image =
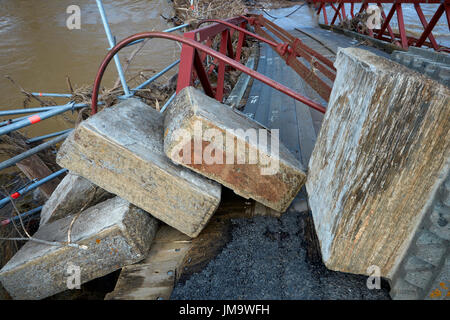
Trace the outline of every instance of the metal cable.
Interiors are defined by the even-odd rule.
[[[290,16],[300,9],[301,8],[307,3],[305,2],[293,11],[290,13],[286,15],[281,17],[277,17],[273,16],[270,14],[263,8],[262,11],[270,17],[274,19],[277,19],[286,18]]]

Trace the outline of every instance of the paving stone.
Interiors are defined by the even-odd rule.
[[[425,288],[431,279],[433,275],[431,271],[414,271],[412,272],[408,272],[406,275],[405,280],[410,283],[422,289],[426,289]]]
[[[415,300],[419,299],[419,291],[417,287],[410,284],[402,279],[400,279],[400,280],[396,282],[393,288],[391,288],[391,296],[394,296],[396,300]]]

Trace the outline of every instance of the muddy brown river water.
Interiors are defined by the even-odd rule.
[[[27,90],[34,92],[67,93],[66,75],[70,76],[73,86],[80,86],[93,83],[96,71],[109,46],[95,0],[0,0],[0,110],[22,108],[24,97],[17,88],[3,76],[8,75]],[[133,33],[155,30],[162,30],[172,27],[160,16],[170,17],[172,13],[172,2],[168,0],[103,0],[104,5],[112,32],[118,41]],[[127,75],[134,75],[138,70],[147,69],[159,71],[179,57],[179,46],[173,42],[152,39],[134,60]],[[70,127],[70,124],[60,117],[56,117],[23,130],[30,136],[40,135]],[[78,5],[81,10],[81,29],[69,30],[65,24],[70,15],[66,11],[69,5]],[[104,77],[103,85],[111,87],[118,76],[113,62]],[[133,48],[128,48],[121,53],[122,61],[130,54]],[[64,98],[56,101],[64,104]]]

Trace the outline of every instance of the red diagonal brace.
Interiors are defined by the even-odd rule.
[[[401,44],[404,49],[407,49],[408,47],[408,39],[407,39],[405,27],[404,22],[402,8],[401,3],[398,3],[398,2],[393,5],[396,7],[398,26],[400,34]]]
[[[428,24],[427,22],[420,6],[418,3],[415,3],[414,5],[415,9],[424,28],[425,29],[427,28]],[[437,50],[439,47],[432,33],[431,31],[428,37],[434,49]]]
[[[381,27],[377,36],[378,39],[381,39],[384,33],[384,32],[389,24],[394,14],[396,9],[395,5],[392,5],[391,9],[388,14],[388,15],[385,20],[382,26]]]
[[[444,11],[444,4],[441,4],[435,13],[419,39],[416,44],[417,47],[421,47],[425,41],[425,40],[431,32],[440,18]]]
[[[391,38],[394,43],[397,42],[396,38],[392,30],[392,29],[389,24],[387,26],[388,32]],[[386,16],[383,8],[380,2],[376,5],[380,8],[380,12],[383,19],[386,20]]]
[[[201,58],[197,50],[198,49],[194,49],[194,59],[193,63],[198,77],[206,95],[211,96],[209,97],[214,97],[214,91],[209,81],[208,76],[203,65]]]
[[[340,16],[340,11],[342,4],[343,3],[339,3],[337,10],[332,3],[332,6],[334,10],[335,8],[336,12],[331,22],[331,25],[333,25],[336,20],[336,19],[339,14],[339,18],[341,22],[342,21],[341,14]]]

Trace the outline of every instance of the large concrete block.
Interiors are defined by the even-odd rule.
[[[122,267],[139,261],[145,258],[156,232],[158,221],[146,212],[132,205],[119,197],[115,197],[88,209],[83,213],[82,218],[77,219],[72,226],[71,237],[72,243],[88,246],[85,250],[64,245],[60,246],[51,245],[28,241],[0,271],[0,280],[5,288],[14,299],[42,299],[68,289],[68,284],[76,284],[75,277],[79,274],[81,284],[93,279],[106,275]],[[41,240],[63,242],[67,241],[69,227],[74,217],[67,217],[45,225],[33,236]]]
[[[104,201],[114,196],[101,188],[95,185],[88,180],[76,174],[68,173],[61,181],[51,196],[44,205],[41,211],[40,220],[40,226],[45,224],[73,214],[77,214],[80,210]]]
[[[136,99],[130,99],[104,110],[84,121],[69,136],[59,150],[57,157],[58,164],[86,178],[100,187],[125,199],[187,235],[194,237],[201,231],[219,205],[221,189],[220,185],[170,161],[163,152],[163,116],[157,111]]]
[[[232,189],[236,193],[246,198],[251,198],[277,211],[284,212],[297,194],[304,183],[306,178],[303,166],[279,141],[278,130],[269,131],[250,119],[236,112],[231,108],[218,102],[192,87],[188,87],[180,91],[165,113],[164,128],[164,150],[167,156],[175,162],[187,167]]]
[[[433,196],[444,178],[449,166],[450,144],[450,93],[448,88],[401,65],[360,49],[348,48],[339,50],[336,62],[337,74],[326,115],[309,164],[309,173],[306,185],[315,225],[321,248],[323,259],[328,268],[353,273],[368,274],[374,271],[369,269],[374,264],[380,268],[382,276],[390,278],[401,260]]]

